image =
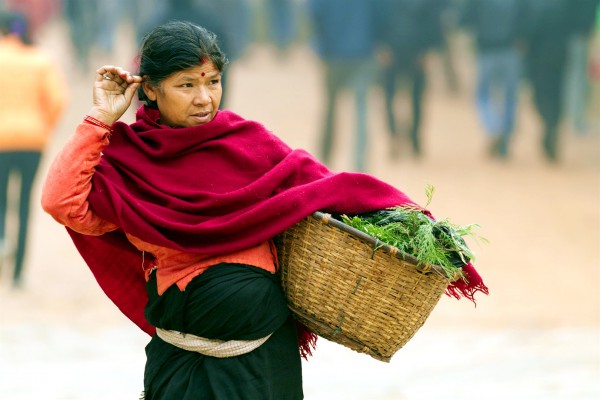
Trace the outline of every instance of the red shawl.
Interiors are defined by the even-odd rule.
[[[142,267],[142,255],[125,238],[123,231],[154,244],[200,254],[217,254],[231,252],[255,245],[273,237],[317,210],[335,213],[360,213],[405,204],[414,204],[405,194],[388,184],[366,174],[354,173],[333,173],[304,150],[293,150],[259,123],[248,121],[229,111],[219,111],[213,120],[205,125],[175,129],[158,124],[159,112],[143,106],[138,110],[136,122],[130,125],[120,122],[115,123],[110,145],[106,149],[94,175],[89,199],[93,212],[123,229],[97,237],[82,235],[69,230],[71,237],[103,290],[122,312],[145,331],[152,334],[154,330],[144,318],[143,311],[147,298]],[[450,289],[449,294],[458,295],[456,290],[472,299],[476,290],[487,290],[471,265],[465,271],[470,280],[464,287]]]

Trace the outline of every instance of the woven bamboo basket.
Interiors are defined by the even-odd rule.
[[[329,214],[316,212],[283,233],[276,240],[281,268],[282,285],[290,308],[297,318],[312,331],[322,337],[384,362],[389,362],[394,354],[409,341],[426,320],[444,292],[449,282],[438,266],[418,266],[415,257],[402,254],[394,247],[383,244],[375,238],[332,218]]]

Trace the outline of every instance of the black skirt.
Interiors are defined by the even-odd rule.
[[[256,267],[238,264],[217,264],[192,280],[182,293],[175,284],[161,296],[157,295],[155,273],[147,285],[149,301],[144,314],[149,322],[156,327],[188,333],[207,338],[225,340],[254,340],[274,332],[267,341],[255,350],[239,356],[226,358],[216,358],[177,348],[154,335],[146,349],[147,360],[144,377],[145,400],[237,399],[260,400],[295,400],[303,398],[301,365],[296,328],[276,275]]]

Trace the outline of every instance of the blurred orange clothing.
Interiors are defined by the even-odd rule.
[[[45,148],[53,129],[57,123],[66,103],[65,85],[56,65],[50,57],[40,49],[34,46],[23,44],[16,36],[9,35],[0,38],[0,116],[0,151],[41,151]]]

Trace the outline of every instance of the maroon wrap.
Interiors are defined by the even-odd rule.
[[[106,149],[94,175],[89,200],[92,208],[99,216],[120,226],[121,230],[97,237],[82,235],[69,229],[69,234],[103,290],[122,312],[150,335],[154,330],[143,317],[146,296],[141,254],[125,238],[123,230],[150,243],[199,254],[223,254],[252,246],[269,239],[318,210],[335,213],[359,213],[413,203],[405,194],[392,186],[369,175],[357,173],[334,173],[304,150],[293,150],[259,123],[248,121],[229,111],[219,111],[213,120],[205,125],[176,129],[158,124],[159,111],[142,106],[138,111],[136,122],[130,125],[120,122],[115,123],[110,145]],[[475,270],[469,265],[471,281],[465,285],[466,290],[458,289],[472,299],[473,291],[485,288]]]

